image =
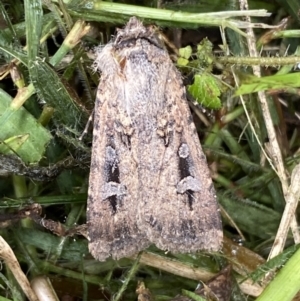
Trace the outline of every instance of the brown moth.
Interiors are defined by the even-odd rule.
[[[175,68],[154,27],[145,27],[133,16],[123,30],[118,30],[116,37],[101,50],[95,62],[96,68],[101,71],[101,80],[98,87],[94,117],[93,145],[88,197],[87,217],[89,244],[89,250],[96,259],[102,261],[111,256],[116,259],[132,255],[153,243],[161,249],[173,252],[195,252],[199,250],[216,251],[221,248],[223,236],[219,211],[215,192],[206,161],[187,102],[185,89],[182,82],[180,73]]]

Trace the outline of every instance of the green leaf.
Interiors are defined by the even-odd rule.
[[[199,64],[202,68],[206,66],[207,67],[211,68],[211,66],[214,60],[213,49],[213,44],[206,38],[205,37],[197,46],[197,57],[199,61]]]
[[[15,48],[13,48],[13,46],[6,45],[5,41],[2,37],[0,31],[0,51],[1,55],[5,56],[7,61],[8,61],[12,59],[11,57],[13,57],[22,62],[26,67],[28,63],[28,60],[26,54],[20,50]]]
[[[219,97],[221,93],[218,85],[214,77],[211,75],[207,73],[202,73],[204,74],[196,74],[194,79],[194,83],[192,85],[188,86],[188,91],[197,101],[199,103],[209,108],[214,109],[220,109],[221,107],[221,102],[219,98]]]
[[[271,272],[275,270],[277,270],[284,266],[289,259],[300,249],[300,245],[296,244],[286,249],[276,257],[270,259],[263,264],[261,265],[255,270],[251,273],[247,275],[247,279],[248,278],[253,280],[253,282],[257,282],[261,280],[265,277],[266,273]]]
[[[26,141],[24,141],[17,147],[11,148],[24,162],[31,163],[40,161],[45,151],[45,149],[52,137],[49,131],[36,121],[36,120],[25,108],[21,107],[17,110],[12,110],[10,106],[12,99],[7,93],[0,89],[0,125],[1,129],[0,134],[0,141],[6,141],[7,139],[11,139],[18,136],[27,137]]]
[[[206,301],[206,299],[205,299],[199,295],[194,292],[193,292],[186,290],[183,289],[182,291],[183,295],[184,295],[192,299],[192,300],[199,301]]]
[[[54,117],[59,119],[64,125],[74,128],[81,125],[82,113],[79,107],[75,101],[76,95],[71,95],[67,85],[63,84],[61,79],[49,64],[39,59],[37,59],[32,66],[30,70],[32,82],[37,92],[39,97],[49,104],[51,106],[55,108]]]
[[[43,14],[42,5],[42,0],[25,0],[24,3],[25,12],[26,32],[27,49],[29,62],[33,62],[38,55],[40,44],[40,38],[43,26],[42,18]]]
[[[223,195],[219,195],[218,200],[219,198],[220,203],[226,211],[229,216],[235,221],[240,229],[257,237],[264,239],[269,239],[271,233],[276,233],[277,229],[280,222],[281,214],[265,206],[259,204],[248,199],[242,199],[238,200],[235,198],[229,198]]]
[[[235,95],[236,96],[262,91],[270,89],[274,90],[277,89],[283,89],[285,90],[291,88],[295,88],[300,87],[300,72],[288,74],[262,77],[261,78],[253,76],[249,77],[248,75],[246,82],[242,83],[242,85],[236,90]]]
[[[5,154],[12,154],[16,153],[19,148],[26,142],[30,135],[28,134],[24,134],[26,135],[20,135],[11,137],[2,142],[0,142],[0,153]]]
[[[264,290],[260,296],[255,301],[265,301],[270,300],[275,301],[279,301],[283,300],[288,301],[292,300],[300,289],[300,248],[295,253],[283,267],[275,277],[268,285]]]
[[[179,57],[177,60],[177,64],[180,68],[180,66],[183,67],[188,65],[189,61],[189,60],[185,58]]]
[[[189,59],[191,57],[192,53],[192,48],[191,46],[187,46],[183,48],[181,48],[179,49],[179,53],[180,57],[187,59]]]

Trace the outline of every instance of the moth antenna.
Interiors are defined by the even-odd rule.
[[[94,108],[88,120],[82,133],[80,137],[79,136],[79,141],[82,141],[83,138],[87,133],[89,129],[90,125],[92,122],[94,118]]]

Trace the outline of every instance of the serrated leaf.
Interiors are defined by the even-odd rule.
[[[203,68],[204,66],[209,67],[211,67],[212,64],[214,59],[213,50],[213,44],[206,38],[205,37],[197,46],[197,57],[199,61],[200,66]]]
[[[196,74],[194,79],[194,83],[192,85],[188,86],[188,90],[189,92],[199,104],[203,105],[211,109],[220,109],[221,107],[221,102],[219,98],[219,97],[221,93],[217,83],[214,77],[207,73],[202,73],[204,74]]]
[[[40,98],[44,100],[48,104],[55,108],[55,117],[59,119],[63,124],[72,128],[76,128],[76,125],[81,125],[82,112],[79,107],[74,101],[76,95],[71,95],[67,86],[63,84],[61,79],[49,64],[41,60],[37,59],[34,63],[29,70],[31,79],[34,86]]]

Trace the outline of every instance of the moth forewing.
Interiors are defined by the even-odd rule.
[[[152,139],[147,148],[149,155],[143,157],[148,160],[148,165],[143,164],[143,176],[140,180],[142,193],[139,205],[139,213],[138,226],[146,232],[148,239],[162,249],[174,252],[194,252],[200,250],[216,251],[220,249],[222,242],[222,230],[219,212],[215,192],[209,172],[205,156],[201,147],[194,123],[186,101],[185,90],[180,75],[173,65],[168,56],[163,56],[156,72],[161,76],[160,81],[164,88],[164,94],[160,100],[156,99],[156,103],[163,104],[163,112],[168,111],[168,124],[165,139]],[[160,73],[160,68],[168,70],[168,74]],[[151,168],[153,162],[159,166],[155,169]],[[165,140],[169,141],[167,146]],[[160,113],[158,108],[158,117]]]
[[[88,202],[88,215],[89,249],[94,257],[104,261],[110,254],[114,258],[129,256],[153,243],[162,249],[177,252],[195,252],[199,250],[219,250],[222,243],[222,228],[214,189],[207,165],[186,100],[185,90],[179,73],[173,65],[166,50],[161,46],[162,42],[157,38],[153,27],[145,27],[133,16],[123,30],[119,30],[113,42],[104,47],[96,60],[96,64],[101,72],[101,80],[98,88],[95,111],[92,158]]]
[[[136,196],[138,192],[138,183],[133,181],[137,177],[137,167],[132,157],[132,154],[124,141],[124,135],[118,132],[116,124],[120,115],[122,97],[119,96],[124,90],[124,81],[121,74],[119,74],[117,62],[113,59],[115,53],[111,45],[107,45],[102,51],[98,59],[97,64],[102,72],[100,81],[97,92],[96,103],[94,113],[94,122],[92,156],[90,172],[87,213],[89,243],[89,249],[92,255],[97,259],[102,261],[111,256],[116,259],[132,255],[145,248],[149,245],[147,238],[139,231],[136,221]]]

